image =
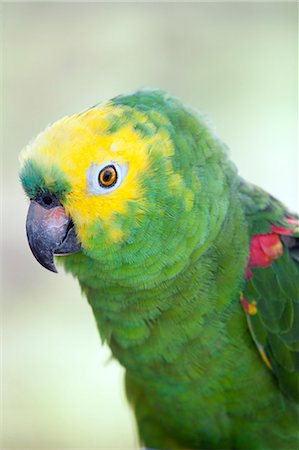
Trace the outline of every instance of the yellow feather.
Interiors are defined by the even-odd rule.
[[[91,109],[83,113],[61,119],[43,132],[22,154],[23,161],[30,157],[41,166],[48,167],[55,165],[61,169],[72,187],[71,193],[67,194],[64,206],[75,222],[78,235],[81,241],[86,241],[87,227],[84,225],[93,223],[100,217],[105,227],[109,228],[112,216],[116,213],[125,214],[127,202],[131,200],[137,200],[143,208],[145,201],[139,180],[141,175],[150,169],[149,157],[151,152],[158,152],[170,157],[175,151],[165,131],[160,129],[150,137],[141,137],[129,122],[118,129],[116,133],[107,133],[107,129],[111,123],[111,117],[121,116],[124,108],[113,106],[108,102],[100,107]],[[88,193],[86,186],[86,172],[92,164],[100,165],[110,161],[127,166],[127,173],[121,185],[115,190],[108,194],[98,195]],[[115,242],[122,239],[124,235],[121,229],[111,229],[108,238]],[[139,122],[146,122],[147,118],[141,112],[133,111]]]

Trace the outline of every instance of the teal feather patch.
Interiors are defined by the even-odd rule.
[[[46,167],[44,166],[41,167],[32,160],[26,160],[23,166],[19,176],[25,191],[29,198],[33,198],[44,192],[55,192],[57,199],[62,201],[65,199],[65,195],[70,191],[71,187],[65,176],[58,167],[51,165]]]

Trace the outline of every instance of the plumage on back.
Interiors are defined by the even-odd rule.
[[[202,116],[160,90],[144,90],[131,95],[118,97],[82,113],[60,120],[44,131],[24,153],[20,177],[31,202],[27,219],[27,233],[30,246],[38,261],[51,270],[56,271],[52,255],[64,255],[57,259],[77,278],[93,310],[102,340],[108,343],[114,355],[126,369],[126,392],[135,412],[141,441],[150,448],[295,449],[298,443],[298,242],[298,223],[296,217],[270,195],[240,179],[234,165],[229,161],[225,146],[210,129]]]
[[[241,301],[247,315],[248,323],[252,336],[266,364],[274,373],[283,392],[295,401],[299,402],[299,381],[298,377],[299,367],[299,280],[298,272],[299,266],[297,251],[299,243],[299,233],[298,220],[293,216],[276,200],[262,191],[255,188],[256,194],[252,196],[252,189],[245,184],[242,188],[242,195],[251,195],[250,198],[255,198],[255,204],[246,208],[245,212],[248,218],[251,236],[248,262],[245,275],[246,283]]]

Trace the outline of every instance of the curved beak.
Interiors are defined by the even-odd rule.
[[[30,248],[34,256],[41,265],[53,272],[57,272],[52,255],[64,255],[78,252],[81,246],[77,240],[72,220],[66,216],[65,210],[61,205],[52,207],[44,207],[34,200],[31,200],[30,206],[27,214],[26,227],[27,237]]]

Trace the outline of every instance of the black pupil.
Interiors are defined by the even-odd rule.
[[[102,178],[104,182],[109,182],[111,180],[112,176],[112,170],[110,169],[106,169],[103,174],[103,177]]]
[[[103,168],[99,174],[99,183],[102,187],[106,188],[110,188],[116,184],[117,180],[117,174],[116,170],[114,166],[105,166],[107,167]]]

